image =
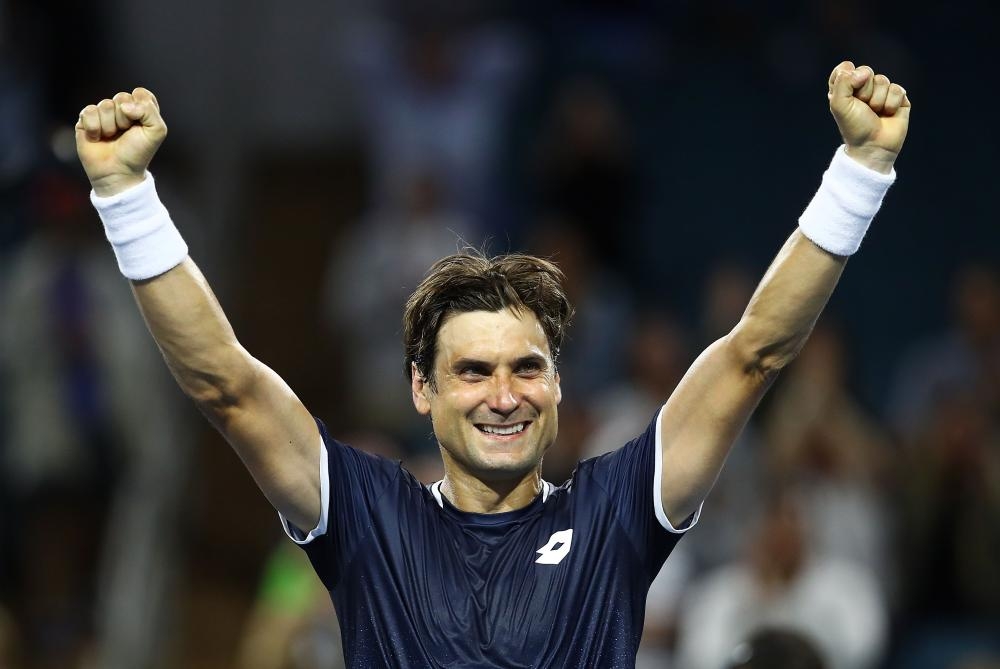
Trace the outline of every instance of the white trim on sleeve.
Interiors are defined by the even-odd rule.
[[[656,516],[661,526],[671,533],[682,534],[694,527],[697,523],[700,517],[704,503],[704,499],[699,505],[690,522],[682,529],[675,528],[670,522],[663,509],[662,488],[663,457],[661,424],[664,408],[662,406],[656,418],[655,431],[655,463],[653,485],[653,503]]]
[[[289,522],[279,511],[278,515],[287,536],[295,543],[301,545],[309,544],[316,538],[325,534],[328,526],[329,500],[330,492],[329,484],[328,455],[325,444],[320,435],[320,464],[321,512],[317,526],[306,535],[300,530]]]

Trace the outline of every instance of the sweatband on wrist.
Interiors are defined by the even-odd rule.
[[[131,280],[142,280],[160,275],[181,263],[188,256],[188,248],[157,195],[153,176],[147,171],[143,182],[110,197],[98,197],[92,190],[90,198],[104,225],[106,236],[113,248],[121,273]]]
[[[879,209],[886,192],[895,180],[896,174],[894,169],[888,174],[883,174],[862,165],[846,154],[846,146],[842,145],[837,150],[824,176],[820,187],[799,219],[799,226],[804,235],[826,251],[841,256],[849,256],[857,251],[873,218]]]

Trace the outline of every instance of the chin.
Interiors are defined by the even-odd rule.
[[[520,478],[540,467],[541,459],[518,457],[506,457],[493,455],[493,457],[481,458],[476,469],[477,477],[483,480],[499,481]]]

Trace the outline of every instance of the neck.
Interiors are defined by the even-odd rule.
[[[539,469],[535,469],[518,479],[498,481],[485,481],[466,474],[457,472],[452,468],[447,468],[441,488],[441,492],[453,506],[464,512],[479,513],[500,513],[520,509],[531,503],[540,492],[542,484]]]

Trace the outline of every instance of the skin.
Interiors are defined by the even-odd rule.
[[[557,406],[561,399],[559,380],[544,331],[533,313],[504,310],[497,312],[468,312],[450,316],[439,330],[433,387],[414,370],[412,388],[414,404],[418,412],[431,417],[446,471],[441,491],[458,508],[482,513],[499,512],[524,507],[541,491],[540,467],[544,453],[556,439],[558,418]],[[488,426],[505,427],[524,424],[521,432],[509,435],[487,434]]]
[[[674,526],[694,513],[712,488],[738,435],[778,373],[799,354],[836,285],[848,259],[823,250],[796,230],[786,241],[759,284],[741,320],[731,332],[708,347],[694,363],[665,404],[661,424],[663,470],[661,493],[664,513]],[[904,142],[908,126],[910,103],[903,88],[866,66],[856,67],[846,60],[833,69],[828,80],[828,102],[850,157],[868,168],[888,175]]]
[[[440,331],[436,390],[418,378],[412,388],[416,409],[432,418],[446,468],[445,493],[460,510],[498,512],[526,505],[539,490],[541,457],[555,439],[560,386],[549,352],[533,315],[475,312],[451,318]],[[299,528],[312,528],[320,517],[319,458],[320,441],[312,417],[285,382],[241,347],[203,276],[189,258],[160,277],[132,284],[136,300],[178,383],[233,446],[271,503]],[[762,280],[738,325],[699,356],[664,406],[662,425],[663,462],[662,495],[664,514],[675,525],[692,514],[711,489],[738,434],[777,374],[800,350],[839,279],[847,259],[827,253],[796,231],[789,237]],[[167,133],[155,96],[139,87],[82,109],[76,131],[78,154],[97,195],[107,198],[141,182],[147,166]],[[828,102],[850,157],[870,169],[889,174],[906,136],[911,105],[903,88],[869,68],[844,61],[832,71],[828,81]],[[482,420],[500,425],[529,421],[525,435],[507,439],[485,437],[476,426]],[[544,360],[543,371],[526,374],[516,366],[526,354]],[[474,376],[455,362],[469,357],[487,367]]]

